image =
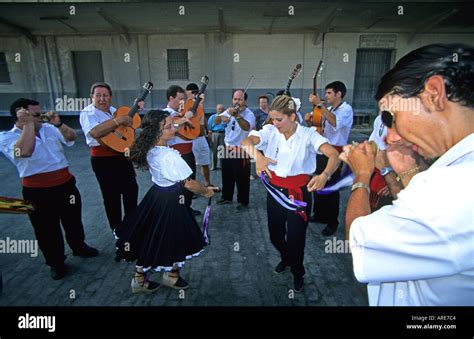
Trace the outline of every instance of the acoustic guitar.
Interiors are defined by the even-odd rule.
[[[293,70],[290,75],[286,86],[283,94],[289,96],[289,91],[292,83],[295,78],[300,74],[302,69],[302,65],[301,64],[297,64],[295,68]],[[268,115],[267,119],[263,125],[270,124],[272,124],[272,120],[269,115]]]
[[[323,123],[323,114],[321,109],[317,106],[313,105],[312,118],[312,123],[314,127],[316,127],[318,133],[320,134],[322,133]],[[313,78],[313,95],[316,95],[317,91],[317,78],[322,70],[322,66],[323,62],[324,61],[320,60]]]
[[[108,147],[118,152],[124,153],[130,148],[134,141],[135,137],[135,129],[139,127],[141,123],[141,119],[138,113],[138,102],[143,101],[152,90],[153,86],[152,82],[146,82],[143,87],[144,91],[131,108],[124,106],[119,107],[114,114],[114,118],[116,118],[127,115],[133,119],[133,126],[129,127],[121,125],[116,127],[116,128],[106,135],[98,140],[100,144]]]
[[[189,119],[189,122],[185,122],[176,134],[186,140],[193,140],[200,136],[201,130],[201,121],[205,114],[201,100],[200,95],[204,93],[208,84],[209,80],[208,76],[204,75],[201,80],[201,86],[198,92],[193,99],[188,99],[185,101],[183,109],[180,113],[181,117],[187,112],[190,111],[193,113],[193,117]],[[177,118],[181,118],[178,115]]]

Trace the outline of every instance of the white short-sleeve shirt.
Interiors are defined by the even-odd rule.
[[[373,130],[369,138],[369,141],[375,141],[377,145],[380,150],[385,150],[387,146],[385,142],[388,130],[387,130],[386,126],[382,123],[381,117],[379,114],[375,119],[373,125]]]
[[[240,144],[249,134],[249,132],[255,128],[255,117],[253,112],[247,107],[243,112],[240,113],[241,117],[249,123],[250,127],[248,131],[243,130],[239,125],[235,118],[236,117],[231,116],[229,121],[226,126],[225,131],[225,136],[224,141],[227,146],[240,146]],[[227,110],[220,115],[230,116]]]
[[[90,104],[83,109],[80,114],[80,123],[85,136],[87,145],[91,147],[94,146],[99,146],[100,144],[98,141],[90,136],[90,132],[93,128],[102,123],[113,118],[113,115],[117,109],[111,106],[110,107],[110,115],[108,112],[104,112],[98,109],[92,104]]]
[[[326,119],[324,125],[324,130],[323,134],[328,140],[331,145],[338,146],[342,146],[346,145],[349,137],[350,132],[353,122],[353,111],[351,106],[344,101],[334,112],[331,107],[327,108],[336,116],[336,126],[332,126]]]
[[[176,144],[191,143],[192,143],[192,140],[187,140],[183,139],[177,135],[175,137],[168,141],[168,146],[171,146]],[[167,106],[164,110],[170,113],[170,117],[171,115],[173,117],[178,115],[179,113],[173,109],[169,106]]]
[[[372,292],[378,293],[377,297],[370,300],[371,305],[387,306],[391,305],[406,306],[418,305],[427,306],[474,305],[474,196],[472,192],[474,185],[474,134],[471,134],[454,146],[434,163],[429,169],[414,176],[407,187],[401,192],[391,206],[387,206],[369,215],[355,219],[350,230],[350,240],[355,276],[361,282],[368,282]]]
[[[266,157],[276,160],[276,164],[269,164],[268,168],[276,173],[279,177],[285,177],[303,174],[312,175],[316,169],[316,154],[321,154],[319,150],[320,146],[329,141],[320,135],[314,127],[306,127],[298,124],[295,133],[287,140],[281,132],[273,125],[267,124],[260,131],[252,130],[249,135],[258,137],[261,141],[255,147],[264,152]]]
[[[156,146],[150,150],[147,155],[147,161],[149,166],[149,170],[152,176],[152,181],[159,186],[164,187],[168,187],[173,185],[188,178],[192,175],[192,170],[182,158],[178,151],[164,146]]]
[[[39,131],[39,136],[35,136],[35,147],[31,157],[15,157],[15,144],[21,138],[22,130],[15,126],[9,131],[0,133],[0,150],[16,167],[20,178],[22,178],[41,173],[51,172],[65,168],[69,166],[68,162],[64,154],[63,144],[70,147],[74,145],[74,141],[66,141],[63,136],[57,128],[49,124],[43,124]]]

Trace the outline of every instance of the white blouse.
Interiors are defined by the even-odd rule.
[[[191,169],[176,150],[163,146],[156,146],[150,150],[147,155],[147,161],[149,166],[149,170],[152,176],[152,181],[159,186],[164,187],[168,187],[173,185],[190,177],[192,173]]]
[[[266,157],[276,160],[276,164],[269,164],[268,168],[276,173],[279,177],[285,177],[303,174],[312,175],[316,169],[316,154],[322,154],[319,150],[320,146],[329,141],[319,134],[314,127],[306,127],[298,124],[295,132],[287,141],[274,125],[266,125],[259,131],[252,130],[249,135],[258,137],[261,141],[255,147],[264,152]]]

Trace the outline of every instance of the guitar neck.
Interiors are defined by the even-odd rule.
[[[284,94],[285,95],[289,96],[289,90],[292,83],[292,79],[290,78],[285,89]]]
[[[201,102],[202,99],[201,99],[200,95],[204,93],[207,87],[207,83],[203,83],[198,93],[195,98],[194,103],[191,109],[191,111],[194,115],[195,114],[200,102]]]
[[[128,113],[128,116],[132,118],[138,110],[139,109],[138,102],[143,101],[144,101],[147,96],[149,93],[149,91],[148,90],[144,90],[142,94],[133,105]]]
[[[189,110],[194,114],[195,114],[200,102],[201,102],[201,98],[198,96],[197,96],[194,101],[194,103],[191,109]]]

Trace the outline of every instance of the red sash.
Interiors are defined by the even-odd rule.
[[[69,181],[73,177],[71,173],[69,172],[68,167],[62,169],[50,172],[40,173],[26,177],[22,178],[22,186],[30,188],[47,188],[61,185]]]
[[[303,195],[301,187],[306,185],[310,179],[310,176],[306,174],[302,174],[294,176],[290,176],[285,178],[277,176],[275,172],[271,171],[271,175],[270,182],[272,185],[288,189],[288,195],[290,199],[298,200],[303,202]],[[295,212],[298,214],[307,222],[308,219],[305,210]]]
[[[92,146],[90,149],[90,153],[92,157],[110,157],[119,155],[122,154],[106,146],[101,145],[99,146]]]
[[[387,186],[384,178],[380,173],[380,171],[376,168],[375,168],[373,177],[372,178],[370,182],[370,191],[369,200],[372,211],[373,210],[377,207],[382,196],[381,195],[381,190],[385,188]]]
[[[175,144],[171,146],[170,147],[178,151],[181,155],[185,155],[191,153],[192,151],[192,143],[178,143],[180,144]]]

